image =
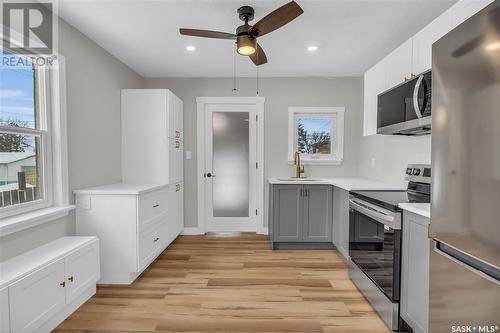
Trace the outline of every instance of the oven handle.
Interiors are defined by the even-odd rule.
[[[360,204],[354,199],[349,199],[350,207],[357,211],[370,217],[390,228],[397,230],[401,229],[401,224],[399,219],[395,216],[388,215],[380,211],[374,209],[374,208],[370,209]]]

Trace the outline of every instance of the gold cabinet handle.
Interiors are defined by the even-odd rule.
[[[66,284],[64,280],[63,282],[60,283],[60,286],[64,288]]]
[[[75,281],[74,280],[74,277],[72,276],[67,279],[71,282]]]

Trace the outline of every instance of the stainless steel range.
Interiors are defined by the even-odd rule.
[[[349,272],[352,280],[376,310],[387,325],[394,330],[398,330],[402,323],[399,316],[399,306],[401,265],[402,212],[398,205],[400,203],[411,202],[430,203],[430,186],[431,168],[427,165],[409,165],[406,171],[406,179],[409,180],[407,191],[355,191],[350,193],[349,250]]]

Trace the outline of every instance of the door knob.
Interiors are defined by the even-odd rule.
[[[74,277],[72,276],[67,279],[71,282],[75,281],[74,280]]]
[[[210,178],[211,177],[216,177],[215,174],[209,173],[208,174],[207,172],[206,177]]]

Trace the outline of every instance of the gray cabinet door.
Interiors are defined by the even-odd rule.
[[[402,265],[401,297],[400,301],[401,305],[401,316],[412,328],[414,332],[421,333],[428,333],[429,311],[429,279],[430,241],[428,237],[428,231],[429,219],[404,211],[403,216]]]
[[[301,195],[303,189],[302,185],[273,185],[273,197],[272,201],[273,207],[273,233],[272,231],[273,241],[281,241],[285,242],[296,241],[300,241],[302,232],[301,226],[303,203]]]
[[[326,242],[332,240],[332,234],[331,230],[332,220],[332,186],[326,185],[304,185],[303,210],[302,240],[310,242]]]
[[[338,187],[334,187],[333,192],[333,242],[338,250],[346,259],[349,258],[348,252],[349,244],[349,210],[350,212],[349,203],[349,193],[348,191]]]

